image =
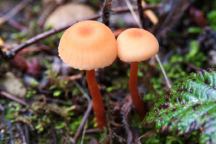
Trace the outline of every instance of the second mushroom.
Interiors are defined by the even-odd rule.
[[[133,104],[136,110],[139,114],[141,117],[145,116],[146,112],[143,101],[139,95],[137,87],[138,79],[137,80],[138,67],[138,63],[142,61],[146,60],[156,55],[159,50],[159,45],[157,40],[154,35],[147,31],[143,29],[137,28],[131,28],[124,31],[119,35],[117,39],[118,49],[118,56],[122,61],[130,63],[130,69],[129,88]]]

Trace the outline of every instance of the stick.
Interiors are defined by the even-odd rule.
[[[53,35],[63,31],[75,23],[77,22],[74,22],[70,24],[59,28],[57,29],[52,29],[50,30],[37,35],[36,36],[31,38],[25,42],[13,48],[9,51],[4,52],[0,51],[0,54],[7,58],[13,58],[18,52],[27,47],[35,43],[39,42],[39,41],[47,38]],[[127,8],[115,8],[117,9],[113,9],[112,11],[117,14],[128,12],[130,10]],[[86,20],[95,20],[101,16],[102,15],[98,14],[94,16],[89,18],[83,19]],[[149,9],[153,9],[158,8],[158,5],[155,5],[151,6],[147,6],[142,9],[146,10]]]
[[[127,96],[125,99],[126,102],[124,104],[121,109],[122,118],[122,122],[124,126],[125,130],[127,134],[127,144],[132,144],[133,142],[133,135],[131,130],[130,129],[128,122],[127,123],[128,116],[131,110],[132,106],[132,101],[130,96]]]
[[[0,26],[9,20],[17,14],[24,8],[25,8],[25,6],[31,1],[29,0],[23,0],[13,8],[10,12],[5,15],[1,17],[0,18]]]
[[[139,16],[140,22],[142,26],[143,28],[145,24],[144,20],[143,9],[142,4],[142,0],[137,0],[137,4]]]
[[[76,132],[73,139],[73,143],[76,144],[76,142],[79,137],[80,136],[83,129],[86,123],[92,109],[92,101],[90,101],[88,105],[88,107],[83,117],[79,127]]]
[[[17,98],[17,97],[10,94],[4,91],[0,91],[0,95],[1,95],[16,102],[26,106],[28,105],[23,99]]]
[[[154,33],[158,36],[156,37],[163,39],[167,37],[167,33],[175,26],[178,24],[181,19],[181,18],[186,11],[190,6],[191,5],[193,0],[178,0],[174,1],[172,0],[168,0],[162,5],[169,5],[169,8],[162,13],[162,18],[158,21],[160,21],[160,24],[155,25],[153,28]],[[152,19],[152,14],[151,17]]]

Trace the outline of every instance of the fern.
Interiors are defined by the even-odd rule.
[[[168,107],[164,108],[158,107],[152,112],[148,115],[147,120],[149,122],[156,122],[156,128],[169,131],[174,132],[181,134],[188,134],[194,131],[199,131],[200,133],[199,143],[203,143],[216,144],[216,72],[209,72],[205,71],[197,74],[193,74],[184,80],[178,83],[173,89],[170,96],[171,97],[170,101],[165,105]]]

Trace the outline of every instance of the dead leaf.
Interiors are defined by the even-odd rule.
[[[40,74],[41,70],[41,66],[39,62],[39,59],[35,57],[30,59],[27,61],[28,70],[27,68],[27,73],[30,74],[34,76],[38,76]]]
[[[51,112],[56,114],[62,117],[67,119],[69,115],[69,111],[70,112],[76,109],[76,107],[75,106],[67,107],[59,106],[56,104],[50,104],[42,102],[34,102],[31,107],[33,110],[37,112],[38,111],[43,110],[47,112],[47,113]]]
[[[26,93],[26,89],[23,84],[21,80],[14,75],[13,73],[9,72],[7,72],[4,79],[3,80],[1,84],[1,88],[2,87],[9,93],[16,96],[23,97],[24,97]]]
[[[190,15],[191,16],[193,21],[199,26],[201,27],[205,27],[207,25],[207,21],[204,15],[203,11],[200,10],[194,7],[190,7],[189,11]]]
[[[93,16],[95,13],[90,7],[83,4],[69,3],[71,4],[68,4],[61,6],[54,11],[48,18],[45,24],[46,27],[50,27],[50,26],[54,28],[58,28],[69,24],[73,22],[78,20],[85,19],[85,18]]]
[[[13,58],[13,64],[18,68],[23,71],[26,71],[28,68],[28,66],[25,58],[19,53]]]

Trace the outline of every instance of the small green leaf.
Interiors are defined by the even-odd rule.
[[[210,23],[211,29],[212,27],[215,31],[216,29],[216,10],[212,10],[214,11],[210,11],[207,16],[208,22]]]
[[[59,130],[60,129],[64,128],[65,127],[65,123],[64,122],[60,122],[56,124],[55,127],[55,128]]]
[[[62,93],[63,92],[59,90],[55,90],[53,94],[54,97],[59,97]]]
[[[202,29],[198,27],[192,27],[188,28],[188,33],[194,34],[198,34],[202,32]]]

